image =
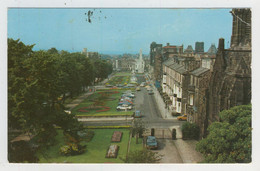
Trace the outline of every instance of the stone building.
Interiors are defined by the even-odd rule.
[[[194,123],[198,124],[200,128],[201,135],[203,135],[205,131],[206,111],[206,89],[208,88],[208,84],[210,77],[211,74],[210,69],[201,67],[190,72],[190,82],[188,88],[188,105],[187,109],[188,121]]]
[[[204,53],[204,42],[196,42],[195,45],[195,53]]]
[[[89,52],[88,53],[87,48],[83,48],[82,52],[80,53],[86,56],[88,58],[89,58],[93,60],[97,60],[101,59],[101,55],[97,52]]]
[[[127,56],[123,56],[123,57],[115,59],[114,62],[114,68],[115,66],[116,70],[121,71],[132,71],[135,67],[135,59],[134,59],[131,57]]]
[[[150,65],[153,66],[154,66],[155,60],[156,51],[157,47],[158,47],[162,48],[162,44],[157,44],[156,42],[152,42],[150,46]]]
[[[162,51],[162,47],[158,46],[155,48],[154,65],[154,78],[157,83],[159,82],[160,84],[162,77],[162,66],[163,58]]]
[[[216,55],[217,51],[215,44],[211,44],[211,45],[207,52],[208,55]]]
[[[179,64],[184,66],[186,70],[191,71],[200,67],[200,61],[196,59],[194,55],[192,54],[181,54],[183,55],[178,55],[174,57],[174,61]]]
[[[184,50],[185,55],[186,54],[188,53],[189,54],[194,54],[195,51],[193,49],[191,45],[187,45],[189,46]]]
[[[183,44],[182,46],[170,45],[170,43],[167,43],[167,45],[163,47],[163,52],[162,50],[163,56],[163,60],[165,61],[170,58],[172,58],[176,55],[179,55],[183,53]]]
[[[210,124],[215,121],[219,121],[219,112],[223,110],[228,109],[234,106],[248,104],[251,102],[251,9],[233,9],[231,13],[233,17],[233,21],[231,41],[231,46],[228,50],[224,48],[224,39],[219,39],[218,51],[217,53],[212,75],[210,79],[210,83],[208,91],[207,102],[207,113],[206,117],[208,122],[207,124]]]
[[[170,45],[170,43],[167,43],[167,45],[163,47],[162,48],[162,44],[157,44],[154,42],[153,42],[150,47],[150,60],[152,64],[154,67],[154,76],[155,82],[157,86],[156,87],[160,86],[162,81],[163,73],[162,71],[163,67],[163,62],[170,58],[172,58],[176,55],[183,54],[183,44],[182,46]]]
[[[188,93],[187,89],[189,84],[190,79],[188,70],[186,70],[184,66],[179,64],[175,62],[173,58],[169,59],[163,63],[163,72],[164,72],[162,85],[163,87],[164,98],[167,105],[168,110],[173,114],[177,113],[178,114],[182,114],[186,113],[186,106],[188,97]]]

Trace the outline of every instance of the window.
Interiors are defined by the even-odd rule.
[[[193,104],[194,95],[192,94],[190,94],[190,105],[194,105]]]

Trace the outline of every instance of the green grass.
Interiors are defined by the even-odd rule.
[[[130,148],[130,152],[137,151],[138,149],[138,151],[143,149],[143,141],[142,143],[143,139],[142,138],[138,138],[138,144],[136,144],[136,137],[132,137],[131,139]]]
[[[123,116],[127,115],[128,116],[132,115],[133,111],[117,111],[116,108],[118,105],[119,98],[121,97],[122,93],[126,91],[127,90],[105,90],[108,91],[118,91],[119,93],[114,94],[110,95],[110,98],[114,98],[114,100],[108,101],[101,101],[104,102],[104,106],[110,107],[110,110],[107,111],[97,112],[94,110],[87,112],[82,112],[78,111],[80,108],[89,106],[94,103],[92,100],[102,96],[98,93],[101,92],[106,92],[104,91],[98,91],[91,95],[77,106],[76,107],[72,109],[72,113],[77,115],[80,116],[121,116],[119,115]]]
[[[131,76],[133,74],[130,72],[119,72],[115,73],[115,76]]]
[[[130,83],[130,76],[115,76],[109,80],[107,84],[114,85],[120,84],[124,85]]]
[[[61,130],[58,131],[58,134],[56,138],[57,142],[56,146],[51,147],[46,151],[44,152],[45,156],[45,159],[40,152],[39,154],[38,152],[38,156],[40,160],[39,162],[42,163],[62,163],[66,162],[71,163],[123,163],[123,162],[120,158],[120,157],[125,158],[127,150],[127,146],[129,139],[129,129],[94,129],[92,130],[96,133],[95,134],[93,138],[90,142],[86,143],[87,144],[87,148],[86,152],[80,155],[72,156],[63,156],[59,154],[59,149],[63,144],[64,146],[64,140],[63,135]],[[116,159],[112,158],[105,158],[108,148],[111,144],[115,144],[119,145],[119,150],[118,155]],[[122,139],[120,143],[112,143],[110,142],[112,135],[114,131],[122,131],[123,133]]]

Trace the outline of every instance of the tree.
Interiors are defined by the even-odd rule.
[[[132,131],[132,135],[135,136],[136,136],[136,144],[138,144],[138,137],[142,137],[143,132],[145,131],[145,127],[144,122],[140,119],[135,119],[133,123]]]
[[[251,138],[252,133],[251,122],[251,105],[243,105],[234,107],[229,110],[225,110],[220,113],[220,122],[214,122],[208,129],[209,133],[207,137],[199,142],[196,147],[197,151],[203,153],[205,158],[205,162],[210,163],[247,163],[251,162],[251,153],[252,149]]]
[[[72,62],[71,65],[66,68],[62,66],[61,54],[55,53],[51,53],[44,51],[32,51],[33,45],[25,45],[19,40],[8,39],[8,126],[9,130],[17,129],[24,133],[26,132],[35,136],[33,142],[37,147],[42,148],[48,147],[54,143],[56,134],[55,126],[60,126],[67,134],[76,139],[78,138],[75,132],[82,129],[77,119],[72,116],[74,115],[69,115],[64,112],[64,107],[58,100],[58,98],[67,87],[64,81],[77,83],[77,88],[81,88],[83,84],[82,74],[83,64],[80,64],[84,59],[76,54],[70,58]],[[74,74],[77,76],[70,78],[66,70],[67,69],[72,72],[70,74]],[[22,159],[21,157],[16,158],[16,156],[10,156],[10,158],[15,160]],[[9,138],[9,146],[11,146],[11,142]],[[11,153],[9,154],[16,155],[16,153]]]
[[[182,129],[182,138],[185,139],[194,139],[198,140],[199,138],[199,132],[200,134],[199,126],[197,124],[193,123],[185,122],[182,126],[181,131]]]
[[[154,152],[147,149],[142,149],[142,150],[130,152],[127,158],[125,159],[121,159],[126,163],[157,163],[162,159],[163,155],[159,155],[158,152]]]
[[[46,52],[53,54],[57,54],[58,52],[59,51],[55,48],[53,47]]]

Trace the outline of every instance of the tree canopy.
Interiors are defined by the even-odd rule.
[[[251,140],[252,131],[251,122],[251,105],[243,105],[234,107],[229,110],[225,110],[220,113],[220,122],[213,122],[208,129],[209,133],[207,137],[203,139],[197,144],[196,148],[199,152],[203,153],[205,158],[205,162],[210,163],[247,163],[251,162],[252,145]]]
[[[82,129],[79,123],[75,117],[64,112],[63,100],[61,102],[60,97],[66,97],[66,94],[70,94],[71,97],[78,94],[83,91],[85,87],[92,85],[96,77],[106,78],[111,73],[107,70],[102,70],[102,76],[98,75],[98,71],[95,71],[94,62],[84,56],[80,53],[71,53],[64,51],[59,52],[54,48],[52,48],[47,51],[32,51],[34,45],[26,45],[18,39],[19,40],[8,39],[8,126],[9,130],[15,129],[20,130],[23,132],[29,132],[37,138],[38,145],[51,145],[53,138],[56,134],[55,126],[60,126],[67,134],[76,135],[75,131]],[[102,67],[96,69],[104,69],[109,68],[110,65],[104,61],[101,61],[96,63]]]

